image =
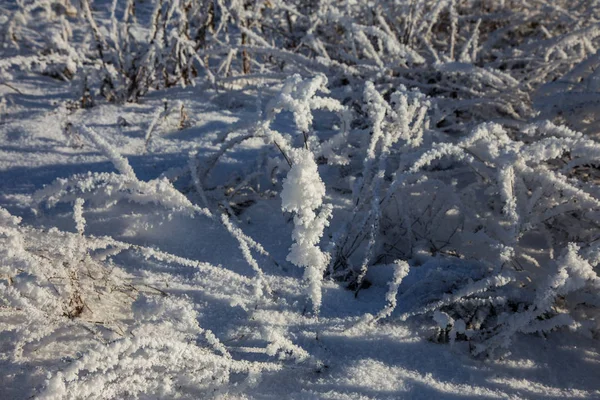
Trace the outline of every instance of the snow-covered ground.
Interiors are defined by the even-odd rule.
[[[147,312],[144,302],[163,301],[168,311],[171,299],[182,299],[196,313],[199,326],[212,332],[234,359],[277,364],[276,370],[262,372],[254,383],[245,385],[242,377],[220,387],[215,394],[230,398],[329,398],[333,399],[460,398],[600,398],[600,353],[597,341],[576,335],[522,336],[511,348],[511,352],[500,359],[480,360],[472,358],[461,342],[452,347],[427,340],[433,335],[408,324],[392,321],[376,326],[361,323],[367,313],[376,314],[385,306],[386,275],[371,277],[374,284],[357,295],[336,283],[324,281],[322,308],[318,318],[308,314],[301,269],[284,261],[291,242],[291,225],[277,197],[248,208],[240,216],[239,229],[263,245],[278,265],[264,257],[258,257],[273,296],[256,303],[251,291],[253,273],[235,241],[219,223],[202,216],[191,217],[130,203],[99,210],[84,205],[85,233],[155,249],[190,260],[180,264],[124,256],[118,263],[140,288],[145,286],[145,301],[137,301],[140,313]],[[140,104],[117,106],[106,104],[71,114],[71,124],[85,124],[126,156],[139,179],[150,180],[171,169],[186,168],[189,151],[210,152],[229,127],[254,116],[252,93],[223,94],[204,87],[153,93]],[[53,104],[69,96],[69,84],[57,84],[48,79],[21,80],[19,87],[23,94],[9,94],[15,105],[9,109],[1,126],[1,206],[24,219],[20,224],[30,226],[41,241],[49,228],[56,227],[67,232],[77,232],[69,204],[51,209],[41,208],[36,215],[31,211],[32,194],[59,179],[82,173],[115,171],[108,159],[85,140],[74,147],[65,136]],[[2,334],[3,358],[1,362],[3,399],[22,399],[40,394],[47,376],[69,368],[93,343],[95,328],[86,326],[66,326],[25,348],[25,362],[11,362],[11,347],[18,338],[6,331]],[[145,152],[145,133],[153,111],[162,106],[162,99],[184,100],[194,127],[176,130],[166,121],[156,128],[153,151]],[[260,147],[250,144],[227,157],[225,171],[247,168],[255,159]],[[284,341],[289,349],[273,347],[267,338]],[[92,397],[102,395],[102,385],[92,388]],[[173,369],[182,355],[170,355]],[[176,314],[167,312],[164,320],[177,319]],[[128,124],[119,127],[118,118],[124,118]],[[196,195],[189,194],[191,201],[200,202]],[[182,363],[180,374],[187,373]]]
[[[470,237],[455,223],[463,211],[452,193],[440,187],[445,171],[455,167],[442,157],[465,147],[459,161],[474,164],[474,172],[499,169],[500,154],[526,154],[498,179],[498,190],[484,190],[469,181],[470,168],[458,171],[449,187],[474,187],[474,195],[502,198],[502,221],[493,227],[495,215],[476,214],[492,233],[521,229],[521,198],[531,196],[530,216],[551,192],[520,192],[515,176],[529,184],[525,173],[539,174],[528,140],[513,142],[498,126],[484,125],[481,142],[436,142],[440,136],[421,126],[431,105],[425,97],[401,88],[398,101],[407,101],[404,125],[372,83],[353,83],[361,92],[329,82],[320,74],[282,76],[280,81],[228,88],[199,76],[194,86],[154,89],[136,102],[108,102],[97,94],[93,108],[78,107],[82,80],[58,80],[25,68],[8,67],[11,76],[0,84],[0,140],[0,399],[132,398],[313,399],[600,399],[600,345],[595,314],[568,308],[566,296],[579,290],[589,304],[598,285],[592,247],[589,254],[572,247],[556,258],[556,277],[539,264],[555,265],[554,249],[531,229],[512,242],[499,233],[497,242],[515,249],[516,272],[485,268],[504,257],[500,247],[478,248],[476,227],[464,255],[443,251],[455,239]],[[517,287],[532,288],[509,316],[479,343],[477,330],[460,319],[462,299],[511,305]],[[412,219],[415,235],[435,231],[430,255],[410,247],[410,257],[395,259],[402,250],[382,252],[406,222],[400,214],[431,215],[438,194],[454,206],[441,207],[433,228]],[[442,161],[431,172],[431,182],[423,178],[400,188],[417,199],[396,214],[387,205],[396,192],[382,190],[396,184],[405,157],[416,165],[428,156]],[[377,221],[363,224],[363,242],[353,259],[354,275],[346,279],[330,264],[340,233],[364,215]],[[568,145],[575,160],[600,154],[590,139],[553,125],[534,125],[557,140],[540,149],[541,158]],[[565,178],[559,191],[584,202],[580,220],[597,218],[597,181],[580,186]],[[429,146],[437,152],[397,150],[391,127],[408,130],[405,147]],[[366,203],[357,202],[357,189],[377,164],[367,191],[375,193]],[[351,109],[349,98],[364,100],[360,122]],[[445,64],[455,72],[474,67],[466,62]],[[386,236],[383,247],[369,244],[368,229],[372,237]],[[546,222],[555,216],[550,204],[540,212]],[[399,169],[398,175],[386,174],[387,160]],[[490,314],[507,308],[486,308]],[[507,292],[492,290],[507,285]]]

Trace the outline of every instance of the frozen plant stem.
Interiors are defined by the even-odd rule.
[[[292,166],[283,183],[283,188],[281,194],[283,210],[294,213],[294,229],[292,233],[292,238],[294,242],[286,259],[297,266],[305,268],[304,276],[308,283],[308,290],[314,313],[318,315],[322,300],[321,286],[324,273],[329,260],[329,255],[325,253],[319,248],[318,244],[323,234],[324,228],[329,225],[329,219],[332,213],[332,208],[330,204],[323,204],[323,198],[325,194],[325,186],[318,173],[317,165],[311,152],[305,148],[291,149]],[[315,212],[320,208],[319,215]]]

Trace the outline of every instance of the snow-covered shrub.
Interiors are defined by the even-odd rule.
[[[167,298],[156,299],[143,297],[135,307],[134,316],[136,323],[131,329],[132,334],[105,345],[97,345],[67,367],[50,377],[39,399],[59,399],[116,398],[149,396],[161,398],[196,398],[235,391],[234,383],[243,385],[243,381],[230,382],[232,375],[243,375],[250,384],[261,371],[278,369],[276,364],[234,360],[225,347],[212,333],[199,327],[193,304],[185,299]]]
[[[222,149],[205,162],[205,168],[198,174],[198,166],[192,164],[191,169],[199,194],[204,192],[199,183],[200,179],[205,179],[222,154],[229,149],[249,139],[260,138],[268,145],[273,145],[273,150],[278,158],[267,163],[267,168],[263,173],[272,175],[274,169],[289,169],[283,181],[281,193],[282,210],[294,213],[294,230],[292,234],[293,242],[286,260],[305,268],[305,276],[309,286],[309,294],[315,313],[318,313],[321,302],[321,282],[329,260],[329,255],[319,247],[319,243],[332,212],[331,205],[322,203],[325,193],[325,186],[319,175],[317,158],[325,160],[331,165],[343,165],[348,163],[349,147],[347,141],[350,125],[350,111],[335,99],[316,95],[319,91],[327,93],[327,78],[322,75],[303,80],[299,75],[294,75],[285,81],[278,95],[268,102],[264,111],[260,110],[258,119],[254,122],[250,133],[242,134],[231,139],[223,145]],[[313,114],[317,109],[336,113],[342,125],[338,130],[327,138],[319,138],[313,130]],[[290,112],[300,136],[296,137],[273,129],[272,125],[277,117],[284,111]],[[261,174],[255,172],[252,177],[256,178]]]
[[[273,363],[236,360],[211,332],[199,327],[195,306],[189,299],[169,296],[161,290],[144,284],[113,261],[113,257],[123,252],[141,253],[142,257],[195,266],[193,262],[106,238],[84,236],[83,200],[76,199],[73,214],[77,233],[62,232],[55,229],[44,231],[20,225],[19,219],[0,208],[0,294],[2,322],[0,332],[11,335],[14,348],[10,360],[25,365],[37,359],[54,357],[71,360],[64,368],[48,372],[48,380],[38,398],[67,399],[139,397],[144,394],[168,398],[174,395],[190,398],[217,393],[230,393],[254,383],[262,371],[278,370],[280,366]],[[83,335],[68,348],[60,343],[68,333]]]
[[[282,72],[325,73],[334,85],[349,85],[357,92],[365,80],[371,80],[381,87],[393,87],[402,84],[420,89],[423,93],[435,97],[439,107],[432,122],[447,131],[454,132],[491,118],[522,120],[532,116],[531,95],[541,84],[555,80],[594,53],[598,43],[597,27],[597,3],[569,7],[570,18],[563,11],[568,2],[509,2],[456,0],[435,2],[423,1],[391,2],[385,1],[340,3],[332,1],[310,2],[300,0],[291,2],[257,2],[251,6],[240,2],[231,2],[228,8],[219,3],[219,28],[207,38],[207,46],[200,50],[208,59],[206,66],[219,65],[214,74],[217,81],[228,84],[280,79]],[[231,68],[232,62],[245,65],[248,59],[259,68],[256,78],[244,67]],[[238,29],[227,29],[227,21]]]
[[[367,147],[363,173],[351,217],[337,236],[331,267],[333,276],[355,279],[353,286],[359,289],[370,265],[400,259],[408,260],[416,267],[422,264],[426,270],[436,263],[448,271],[430,274],[431,282],[441,280],[454,283],[425,299],[421,306],[402,314],[401,318],[442,310],[459,323],[460,333],[475,343],[474,352],[492,351],[496,346],[506,346],[515,332],[543,331],[566,325],[589,333],[597,331],[597,311],[590,311],[589,303],[598,282],[595,258],[583,255],[594,250],[600,205],[597,185],[577,172],[578,166],[589,164],[600,148],[597,143],[581,134],[548,122],[527,125],[517,132],[509,132],[499,124],[482,124],[461,139],[454,139],[427,129],[424,120],[429,102],[419,94],[402,89],[391,95],[390,104],[368,83],[365,90],[366,111],[372,124],[371,140]],[[472,262],[478,267],[456,274],[451,266],[459,260]]]
[[[403,88],[392,96],[392,104],[388,104],[370,81],[365,86],[364,93],[365,110],[372,128],[372,134],[366,147],[363,162],[359,167],[363,170],[358,173],[362,176],[354,182],[352,201],[354,205],[352,216],[336,234],[334,249],[335,255],[330,266],[330,272],[335,276],[341,276],[345,279],[353,281],[353,285],[360,286],[370,264],[377,255],[375,246],[381,222],[381,205],[385,198],[385,189],[386,171],[390,157],[395,151],[394,147],[402,149],[397,154],[402,157],[431,142],[424,139],[424,132],[428,124],[426,117],[428,102],[421,93],[407,91]],[[367,246],[359,268],[348,267],[348,260],[366,238]]]
[[[524,124],[519,130],[490,122],[477,126],[468,134],[456,139],[430,124],[430,120],[438,110],[435,100],[400,85],[397,91],[381,93],[372,82],[364,85],[362,114],[371,134],[367,141],[361,138],[365,131],[345,129],[332,137],[345,139],[320,140],[311,132],[312,118],[311,109],[325,101],[314,98],[320,77],[309,80],[291,77],[262,113],[250,132],[233,137],[208,162],[201,179],[227,149],[255,137],[265,138],[267,144],[275,144],[273,152],[281,157],[279,167],[291,166],[281,188],[282,210],[294,212],[293,244],[287,260],[306,269],[314,311],[318,312],[320,301],[320,282],[326,269],[323,263],[330,259],[327,274],[357,291],[364,287],[364,280],[372,266],[408,261],[412,267],[427,270],[436,265],[443,269],[424,279],[436,288],[419,301],[407,299],[408,293],[401,295],[414,309],[402,311],[401,318],[444,311],[453,322],[448,331],[452,340],[469,338],[475,352],[493,351],[495,347],[507,345],[514,333],[536,331],[537,320],[553,317],[562,298],[555,294],[545,306],[536,305],[536,296],[559,267],[557,255],[577,243],[585,248],[593,241],[599,203],[596,185],[577,170],[590,163],[600,146],[582,134],[549,122]],[[331,246],[325,252],[318,244],[330,217],[330,209],[322,204],[326,188],[318,172],[317,156],[322,156],[330,142],[332,151],[343,154],[343,159],[330,162],[352,193],[346,219],[333,235]],[[593,276],[576,288],[566,309],[580,325],[582,331],[596,331],[595,323],[581,323],[585,318],[596,320],[578,297],[589,297],[596,281]],[[297,138],[272,130],[272,121],[283,110],[290,110],[301,135]],[[511,327],[510,316],[527,309],[540,310],[518,328]],[[345,127],[350,126],[347,108],[329,98],[327,109],[339,112]],[[407,271],[399,266],[389,297],[395,294]],[[374,320],[392,317],[396,302],[390,297],[388,306]],[[577,326],[561,316],[551,328],[564,325]],[[447,282],[447,286],[434,286],[437,280]]]
[[[84,236],[85,221],[82,215],[82,199],[76,199],[74,209],[74,216],[77,233],[62,232],[55,229],[46,232],[20,225],[20,220],[1,208],[0,239],[2,243],[0,254],[1,265],[0,298],[2,302],[2,331],[11,332],[17,337],[13,351],[14,360],[25,360],[33,350],[27,347],[35,343],[44,347],[44,340],[54,333],[68,329],[79,328],[101,338],[102,334],[95,326],[101,326],[113,332],[110,336],[121,333],[120,321],[129,317],[131,304],[135,296],[135,288],[130,285],[130,275],[113,263],[111,257],[125,249],[107,239]]]
[[[208,3],[200,0],[180,1],[170,0],[164,1],[158,0],[136,8],[137,1],[131,0],[121,3],[116,0],[112,2],[108,19],[99,19],[94,9],[95,2],[88,0],[82,0],[80,4],[81,8],[81,17],[86,21],[90,36],[90,50],[80,49],[83,56],[89,60],[94,59],[94,68],[88,73],[95,74],[99,86],[99,91],[108,101],[136,101],[151,88],[167,88],[178,84],[183,85],[194,84],[193,78],[198,75],[198,70],[204,68],[204,63],[197,53],[203,39],[200,32],[206,29],[209,22],[207,13]],[[205,69],[205,73],[211,77],[211,72]]]
[[[247,335],[265,343],[264,347],[249,348],[252,354],[258,352],[277,358],[277,362],[257,362],[234,358],[214,334],[199,327],[195,304],[188,298],[171,296],[166,289],[148,284],[149,271],[135,269],[129,272],[115,257],[126,253],[126,259],[165,265],[175,264],[200,271],[203,291],[215,286],[215,295],[224,297],[223,286],[230,285],[236,292],[230,300],[232,307],[240,307],[247,312],[249,321],[256,320],[252,315],[258,304],[273,305],[274,300],[260,268],[249,250],[270,257],[262,246],[243,233],[224,213],[220,220],[209,209],[196,206],[164,179],[147,182],[139,180],[126,159],[102,137],[88,127],[81,127],[81,133],[111,160],[119,173],[90,173],[59,180],[39,191],[32,200],[32,205],[42,212],[42,206],[52,207],[58,203],[73,202],[74,234],[53,229],[46,231],[19,225],[19,219],[2,209],[0,224],[0,263],[1,267],[0,294],[3,318],[0,330],[15,336],[14,362],[26,365],[39,357],[66,358],[69,362],[48,371],[48,378],[39,398],[92,398],[100,394],[105,398],[156,396],[169,398],[175,395],[188,398],[233,394],[258,381],[261,372],[279,370],[290,357],[296,363],[316,362],[305,350],[295,344],[276,326],[269,326],[267,321],[259,323]],[[85,232],[84,205],[92,209],[113,207],[123,200],[143,204],[153,204],[165,210],[165,219],[174,214],[192,217],[198,214],[223,225],[239,243],[246,259],[258,275],[252,280],[223,268],[169,254],[156,249],[122,242],[109,237],[86,236]],[[67,351],[60,346],[54,350],[54,340],[74,328],[80,328],[86,340],[81,339]],[[33,342],[37,348],[28,349]]]
[[[2,42],[0,53],[3,57],[0,63],[0,79],[7,81],[13,80],[13,73],[17,70],[31,71],[66,81],[73,78],[78,72],[83,60],[78,50],[71,43],[73,32],[71,21],[77,11],[68,0],[32,0],[17,3],[3,11],[7,17],[4,23],[0,22],[0,35]]]
[[[193,84],[199,74],[214,83],[226,86],[276,80],[291,73],[311,74],[326,73],[335,85],[350,85],[357,91],[366,78],[380,85],[408,85],[440,99],[440,109],[433,122],[448,131],[459,131],[462,125],[491,118],[523,119],[532,115],[531,94],[543,83],[555,81],[579,63],[594,56],[599,37],[596,26],[597,4],[584,2],[569,8],[570,18],[563,11],[568,2],[531,1],[527,3],[465,0],[389,2],[385,1],[341,3],[332,1],[261,1],[153,0],[147,3],[113,1],[107,13],[100,10],[100,3],[84,0],[73,4],[68,1],[32,0],[7,10],[10,16],[3,26],[4,42],[15,46],[32,35],[19,35],[19,29],[32,29],[32,10],[43,10],[49,28],[38,30],[35,48],[41,50],[40,44],[48,38],[53,44],[43,52],[64,55],[70,64],[69,74],[75,66],[83,76],[96,75],[95,87],[111,101],[135,100],[151,89]],[[70,24],[76,17],[86,22],[87,40],[74,49],[69,38]]]

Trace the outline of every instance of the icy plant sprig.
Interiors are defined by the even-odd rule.
[[[274,143],[284,154],[293,145],[292,138],[270,129],[277,115],[284,111],[288,111],[292,113],[296,127],[303,134],[304,147],[314,152],[315,156],[329,156],[331,164],[348,164],[348,158],[347,143],[345,143],[350,127],[350,121],[351,115],[348,109],[337,100],[330,97],[318,96],[318,92],[328,93],[327,85],[328,81],[324,75],[318,75],[309,79],[303,79],[300,75],[296,74],[285,80],[281,92],[267,103],[263,119],[258,125],[257,134],[265,135],[267,143]],[[322,142],[312,131],[313,115],[313,110],[324,110],[337,113],[342,124],[341,130],[330,139]]]
[[[329,219],[332,213],[332,207],[328,204],[323,204],[323,199],[325,195],[325,186],[319,175],[317,165],[311,152],[306,149],[300,148],[291,150],[290,154],[293,165],[284,180],[281,195],[283,210],[294,213],[294,229],[291,236],[294,242],[290,248],[287,260],[298,266],[305,268],[304,276],[308,283],[308,289],[314,312],[318,314],[322,299],[321,287],[323,276],[329,260],[329,255],[323,252],[318,245],[325,227],[329,225]],[[319,214],[315,212],[320,209]]]

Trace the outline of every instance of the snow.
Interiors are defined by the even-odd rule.
[[[294,220],[294,229],[292,233],[293,242],[286,260],[298,266],[306,267],[304,277],[309,281],[309,292],[315,313],[318,313],[321,303],[321,284],[322,278],[329,261],[327,254],[323,253],[317,245],[322,237],[325,227],[329,225],[329,219],[332,213],[332,207],[328,204],[323,205],[323,198],[325,194],[325,186],[318,173],[318,168],[309,149],[300,148],[291,150],[291,159],[292,165],[282,185],[281,197],[283,210],[295,213]],[[318,215],[314,211],[320,208],[322,209]]]
[[[349,2],[344,8],[325,0],[313,14],[305,15],[304,2],[259,2],[245,9],[242,2],[190,2],[189,16],[182,1],[140,1],[47,1],[0,4],[9,17],[1,17],[0,80],[0,399],[169,399],[173,398],[258,399],[525,399],[600,398],[600,301],[598,297],[600,194],[595,170],[600,150],[588,110],[550,98],[560,92],[550,65],[530,105],[522,75],[482,58],[491,50],[500,61],[518,59],[524,48],[565,74],[574,93],[584,90],[574,82],[591,74],[600,30],[593,25],[566,32],[548,24],[549,37],[513,44],[521,30],[501,40],[491,37],[485,17],[466,18],[467,3],[451,0],[405,10],[409,30],[400,36],[385,2]],[[132,65],[133,52],[140,51],[140,87],[130,94],[117,66]],[[130,35],[120,16],[129,13],[131,3],[139,7],[132,19],[159,18],[172,32],[137,24]],[[210,26],[211,46],[195,48],[196,38],[181,34],[190,25]],[[257,9],[285,35],[272,39],[255,26]],[[56,15],[58,24],[31,29],[40,15]],[[238,74],[243,57],[250,57],[250,74]],[[83,106],[88,76],[93,106]],[[156,41],[146,48],[142,38],[154,30]],[[559,8],[557,20],[569,24],[568,13]],[[103,59],[96,58],[98,41],[106,48]],[[109,75],[114,84],[99,89]],[[175,66],[174,53],[185,54]],[[529,111],[539,101],[539,114]]]

